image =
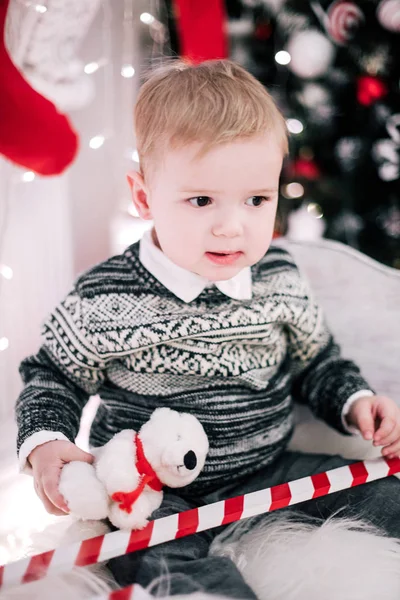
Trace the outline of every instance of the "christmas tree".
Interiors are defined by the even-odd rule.
[[[320,1],[288,0],[227,0],[224,4],[228,26],[229,56],[256,76],[275,97],[287,120],[291,136],[291,150],[283,171],[278,225],[282,233],[287,232],[299,212],[306,211],[311,220],[302,221],[304,228],[311,227],[312,217],[319,219],[319,231],[326,237],[346,243],[390,266],[400,267],[400,0],[324,0]],[[170,29],[175,53],[180,55],[180,38],[173,7],[170,3]],[[207,36],[204,30],[204,44],[207,45]]]

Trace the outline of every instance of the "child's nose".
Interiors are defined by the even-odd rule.
[[[213,225],[212,231],[213,235],[220,237],[234,238],[241,235],[243,231],[242,224],[239,215],[233,213],[231,214],[225,214]]]

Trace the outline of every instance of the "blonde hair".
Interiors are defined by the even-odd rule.
[[[270,132],[276,135],[285,155],[288,151],[288,134],[285,119],[262,84],[243,68],[228,60],[211,60],[195,65],[179,60],[174,60],[150,71],[150,76],[140,89],[134,113],[137,147],[142,172],[148,175],[155,158],[159,158],[166,149],[175,149],[194,142],[202,142],[199,157],[215,146],[237,140]]]

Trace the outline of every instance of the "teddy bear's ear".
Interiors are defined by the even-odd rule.
[[[160,419],[165,419],[177,412],[167,407],[161,407],[156,409],[155,409],[150,418],[151,420]]]

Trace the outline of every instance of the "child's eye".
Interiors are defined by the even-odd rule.
[[[252,196],[252,197],[247,200],[246,199],[246,204],[250,206],[258,207],[262,205],[263,203],[268,201],[268,198],[267,198],[263,196]],[[248,203],[250,202],[254,202],[252,204]]]
[[[190,198],[188,201],[191,205],[197,208],[207,206],[211,201],[210,197],[204,196],[200,196],[198,197]]]

